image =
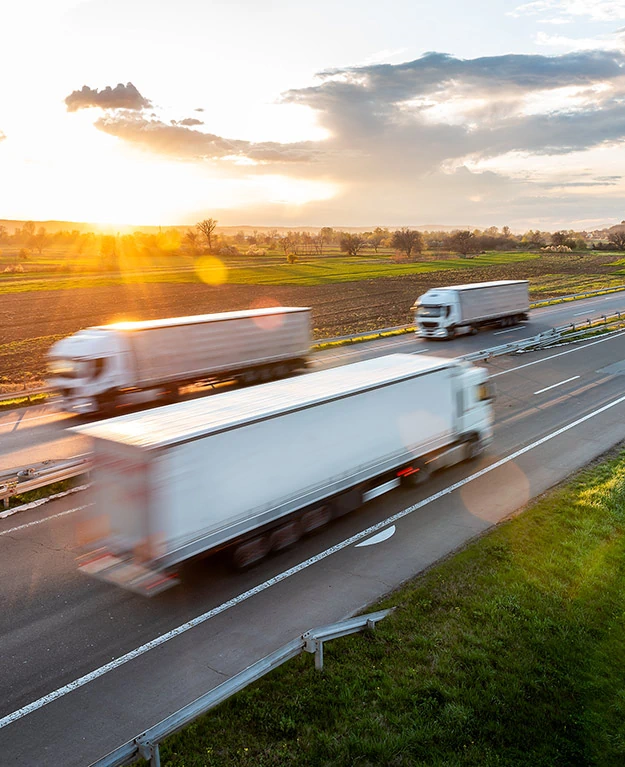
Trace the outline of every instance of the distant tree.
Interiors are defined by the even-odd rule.
[[[36,227],[34,221],[26,221],[23,225],[21,231],[21,236],[25,241],[29,241],[35,234]]]
[[[341,238],[340,243],[340,248],[341,252],[344,252],[351,256],[356,256],[365,245],[367,241],[361,236],[349,233],[345,233]]]
[[[8,230],[6,226],[2,225],[0,225],[0,242],[6,242],[8,239]]]
[[[391,246],[410,257],[413,252],[417,253],[421,253],[423,249],[423,237],[419,231],[405,228],[394,231],[391,238]]]
[[[184,238],[185,244],[192,254],[196,253],[198,244],[199,233],[190,229],[185,233]]]
[[[616,250],[621,251],[625,251],[625,229],[618,230],[609,232],[608,236],[608,240],[611,245],[613,245]]]
[[[379,248],[389,236],[388,230],[380,227],[376,227],[374,231],[367,236],[368,243],[374,250],[377,255]]]
[[[453,233],[449,239],[450,248],[464,257],[467,257],[470,253],[474,253],[478,251],[479,245],[473,232],[466,230],[461,230]]]
[[[571,248],[575,247],[575,239],[571,236],[569,232],[565,231],[556,231],[551,236],[551,244],[555,246],[563,246]]]
[[[511,235],[511,231],[509,227],[508,226],[504,226],[502,229],[502,234],[504,238],[509,238]]]
[[[40,256],[42,253],[44,248],[50,243],[50,239],[44,227],[40,227],[37,233],[30,238],[30,242],[37,250]]]
[[[336,234],[333,228],[329,227],[323,227],[320,229],[319,236],[322,238],[324,245],[332,245],[335,240]]]
[[[545,245],[546,241],[542,234],[539,230],[529,230],[522,236],[522,243],[531,248],[540,248]]]
[[[212,250],[213,240],[213,234],[217,225],[218,221],[212,218],[208,218],[196,224],[197,229],[203,234],[206,240],[208,247],[209,251]]]
[[[284,236],[279,238],[279,245],[283,252],[288,263],[294,263],[294,260],[291,260],[290,257],[295,255],[296,243],[292,235],[288,234]]]

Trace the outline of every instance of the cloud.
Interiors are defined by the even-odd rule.
[[[625,0],[536,0],[538,1],[522,4],[509,14],[515,17],[526,16],[537,16],[555,13],[555,20],[557,24],[562,20],[572,20],[577,17],[587,16],[594,21],[612,21],[625,19]]]
[[[108,86],[99,91],[85,86],[80,90],[72,92],[65,100],[67,110],[71,112],[90,107],[99,107],[103,109],[124,109],[136,111],[152,107],[151,103],[143,97],[132,83],[128,82],[125,86],[120,83],[114,88]]]
[[[561,160],[593,151],[617,152],[613,167],[625,156],[625,52],[593,49],[552,56],[515,54],[467,59],[434,52],[402,64],[380,64],[323,71],[314,86],[289,90],[281,96],[282,102],[298,104],[313,110],[327,139],[294,143],[254,142],[217,135],[190,119],[166,121],[159,116],[109,110],[95,122],[98,129],[141,148],[173,159],[206,163],[246,178],[274,175],[327,183],[340,190],[333,200],[306,205],[309,217],[339,226],[341,211],[357,211],[360,219],[379,220],[376,210],[393,211],[393,224],[408,224],[424,217],[432,220],[442,208],[450,219],[465,220],[473,210],[482,212],[482,221],[504,216],[520,200],[535,201],[522,204],[519,210],[536,203],[536,179],[511,170],[504,159],[512,154],[528,157],[544,170],[542,193],[579,199],[584,190],[599,195],[611,189],[610,210],[625,200],[624,179],[580,178],[573,160],[563,174],[555,171]]]
[[[541,31],[536,35],[536,44],[551,47],[563,47],[579,51],[584,50],[625,50],[625,29],[619,29],[612,33],[598,37],[586,38],[573,38],[562,35],[551,35]]]
[[[177,124],[189,127],[203,125],[204,123],[203,121],[196,118],[186,118],[177,122]]]
[[[160,120],[122,112],[104,116],[96,121],[96,127],[104,132],[151,151],[174,158],[188,160],[217,160],[221,159],[244,160],[261,163],[306,163],[312,161],[320,153],[308,141],[295,144],[282,144],[275,142],[253,142],[231,139],[189,128],[186,120],[173,124],[168,124]]]

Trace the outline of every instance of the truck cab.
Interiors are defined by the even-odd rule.
[[[417,333],[422,337],[437,338],[452,338],[455,334],[455,329],[460,320],[460,308],[458,302],[457,294],[452,291],[441,289],[431,289],[420,297],[413,308],[416,312]]]
[[[52,347],[48,355],[48,383],[63,396],[64,408],[71,412],[85,414],[97,412],[100,408],[100,403],[112,392],[125,385],[128,378],[129,351],[121,348],[121,336],[101,329],[87,329],[56,342]]]

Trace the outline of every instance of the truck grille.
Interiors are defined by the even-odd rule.
[[[438,324],[435,322],[424,321],[420,324],[425,328],[429,329],[438,327]]]

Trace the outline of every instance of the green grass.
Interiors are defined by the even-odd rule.
[[[625,763],[625,455],[621,453],[533,504],[529,509],[392,595],[379,605],[399,608],[372,633],[338,640],[326,645],[324,674],[316,673],[309,655],[296,659],[164,743],[161,749],[163,766],[188,767],[235,765],[242,767],[388,765],[395,767],[509,767],[569,767],[574,764],[610,767]]]
[[[457,258],[394,263],[383,257],[302,257],[296,264],[276,263],[264,266],[261,258],[256,258],[251,266],[245,266],[245,259],[223,259],[227,269],[226,281],[231,284],[288,285],[315,285],[435,272],[455,269],[516,263],[540,258],[539,254],[527,252],[515,253],[489,253],[467,259]],[[2,276],[0,280],[0,295],[19,292],[43,291],[142,283],[200,283],[202,278],[194,271],[174,271],[141,274],[71,275],[43,276],[28,273]]]
[[[51,395],[47,391],[35,394],[30,394],[20,395],[10,399],[0,401],[0,412],[17,408],[34,405],[41,405],[49,399]]]
[[[9,501],[9,508],[12,508],[51,496],[58,493],[64,492],[84,482],[84,477],[77,477],[64,480],[33,490],[12,496]]]

